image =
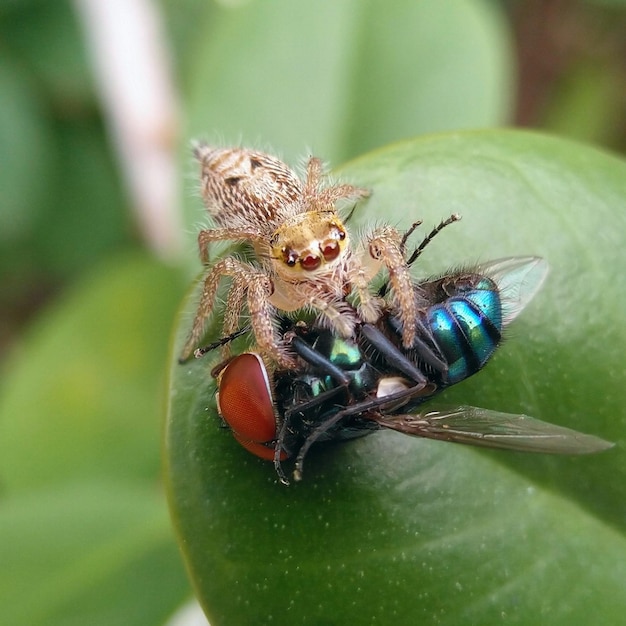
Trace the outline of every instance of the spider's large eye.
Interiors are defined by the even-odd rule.
[[[325,242],[322,247],[321,250],[323,256],[326,261],[329,262],[335,259],[339,256],[341,250],[338,242],[334,240],[330,240]]]
[[[309,252],[301,258],[300,262],[301,266],[304,270],[309,271],[317,269],[321,264],[321,258],[317,255]]]
[[[338,225],[334,223],[331,224],[330,235],[332,238],[342,241],[346,239],[346,234],[345,230]]]
[[[298,253],[294,250],[290,248],[284,247],[282,251],[283,260],[287,266],[291,267],[295,266],[298,259]]]

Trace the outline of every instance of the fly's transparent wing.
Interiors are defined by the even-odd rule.
[[[548,273],[548,265],[547,260],[534,256],[504,258],[479,265],[476,271],[492,278],[499,288],[502,305],[503,325],[508,326],[521,312],[533,298],[540,289]]]
[[[381,426],[409,435],[479,446],[520,451],[559,454],[585,454],[597,452],[610,448],[613,444],[598,437],[548,423],[524,415],[503,413],[475,407],[464,406],[448,410],[426,412],[421,414],[378,415],[367,415]]]

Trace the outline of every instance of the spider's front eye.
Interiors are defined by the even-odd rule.
[[[335,223],[331,223],[330,234],[331,237],[340,241],[344,241],[346,238],[346,231],[341,227]]]
[[[294,267],[298,259],[298,255],[297,252],[290,248],[282,248],[282,255],[284,263],[290,267]]]
[[[225,183],[230,186],[235,186],[240,182],[241,178],[242,177],[227,177],[229,178],[225,178]]]
[[[307,253],[300,261],[300,263],[303,269],[309,271],[316,269],[321,265],[321,258],[317,255],[311,253]]]
[[[325,260],[329,262],[335,259],[339,256],[340,252],[340,246],[338,242],[334,240],[332,240],[324,243],[321,249],[322,254]]]

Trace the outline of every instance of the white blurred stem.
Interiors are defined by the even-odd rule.
[[[150,245],[161,257],[172,259],[179,255],[182,244],[182,234],[175,154],[178,136],[178,105],[164,31],[158,8],[152,0],[74,0],[74,4],[85,35],[104,112],[143,235]]]

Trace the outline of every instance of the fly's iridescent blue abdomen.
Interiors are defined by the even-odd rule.
[[[452,295],[442,302],[428,307],[425,312],[427,325],[448,366],[446,384],[450,385],[461,381],[480,370],[492,356],[501,341],[503,326],[502,305],[497,285],[490,279],[484,276],[479,278],[475,285],[469,285],[469,281],[463,280],[447,289],[458,295]]]

